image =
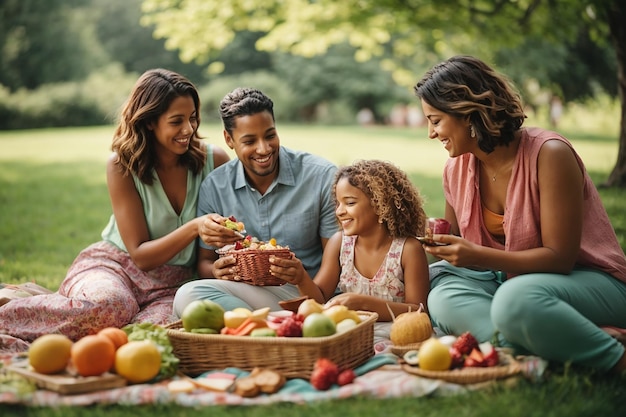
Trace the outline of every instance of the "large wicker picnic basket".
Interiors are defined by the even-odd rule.
[[[234,250],[231,246],[215,251],[221,256],[230,255],[234,257],[236,262],[237,273],[232,280],[243,282],[253,285],[260,286],[280,286],[287,282],[270,274],[270,264],[269,260],[270,256],[282,258],[292,258],[291,252],[288,248],[266,249],[246,249]]]
[[[165,326],[173,348],[173,353],[179,360],[179,370],[187,375],[196,376],[207,371],[234,367],[249,371],[256,367],[268,367],[280,372],[287,378],[309,378],[317,359],[323,357],[332,360],[341,369],[353,368],[365,362],[374,355],[373,343],[374,325],[378,317],[377,313],[360,311],[361,322],[355,327],[342,333],[321,337],[259,337],[193,333],[183,331],[181,320]]]

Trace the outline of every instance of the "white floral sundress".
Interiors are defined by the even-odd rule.
[[[387,300],[397,302],[404,302],[405,298],[404,275],[401,263],[401,255],[407,238],[394,238],[386,256],[375,275],[371,279],[363,276],[356,268],[354,264],[354,250],[358,236],[347,236],[343,235],[340,253],[341,272],[338,286],[341,291],[375,296]],[[391,322],[376,322],[374,328],[374,349],[377,354],[389,351],[391,344],[389,337]]]

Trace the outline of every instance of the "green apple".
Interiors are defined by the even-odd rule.
[[[218,304],[209,300],[195,300],[186,306],[181,317],[183,326],[186,331],[191,331],[194,329],[212,329],[218,332],[224,327],[224,309]]]
[[[311,313],[304,319],[302,327],[302,333],[303,337],[320,337],[332,335],[336,333],[336,325],[332,319],[323,313]]]

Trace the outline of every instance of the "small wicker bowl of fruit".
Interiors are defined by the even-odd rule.
[[[271,256],[290,259],[292,254],[288,247],[277,245],[276,240],[272,238],[267,242],[260,241],[248,235],[240,241],[238,241],[233,245],[229,245],[217,250],[217,254],[221,256],[232,256],[235,258],[237,274],[231,280],[243,282],[251,285],[262,286],[279,286],[287,283],[283,280],[270,274],[270,264],[269,260]]]

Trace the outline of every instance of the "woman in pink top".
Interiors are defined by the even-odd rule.
[[[476,58],[459,55],[435,66],[416,84],[415,90],[429,124],[429,138],[440,140],[450,157],[444,169],[443,181],[446,200],[445,217],[452,225],[452,235],[435,235],[434,239],[449,245],[424,248],[427,252],[442,260],[431,265],[431,290],[427,304],[434,324],[445,333],[458,335],[468,330],[481,341],[490,340],[497,331],[501,342],[521,353],[531,353],[550,360],[576,363],[603,371],[626,369],[625,346],[609,334],[608,326],[626,328],[626,259],[597,192],[580,158],[566,139],[556,133],[536,128],[521,128],[525,118],[521,99],[507,79]]]

